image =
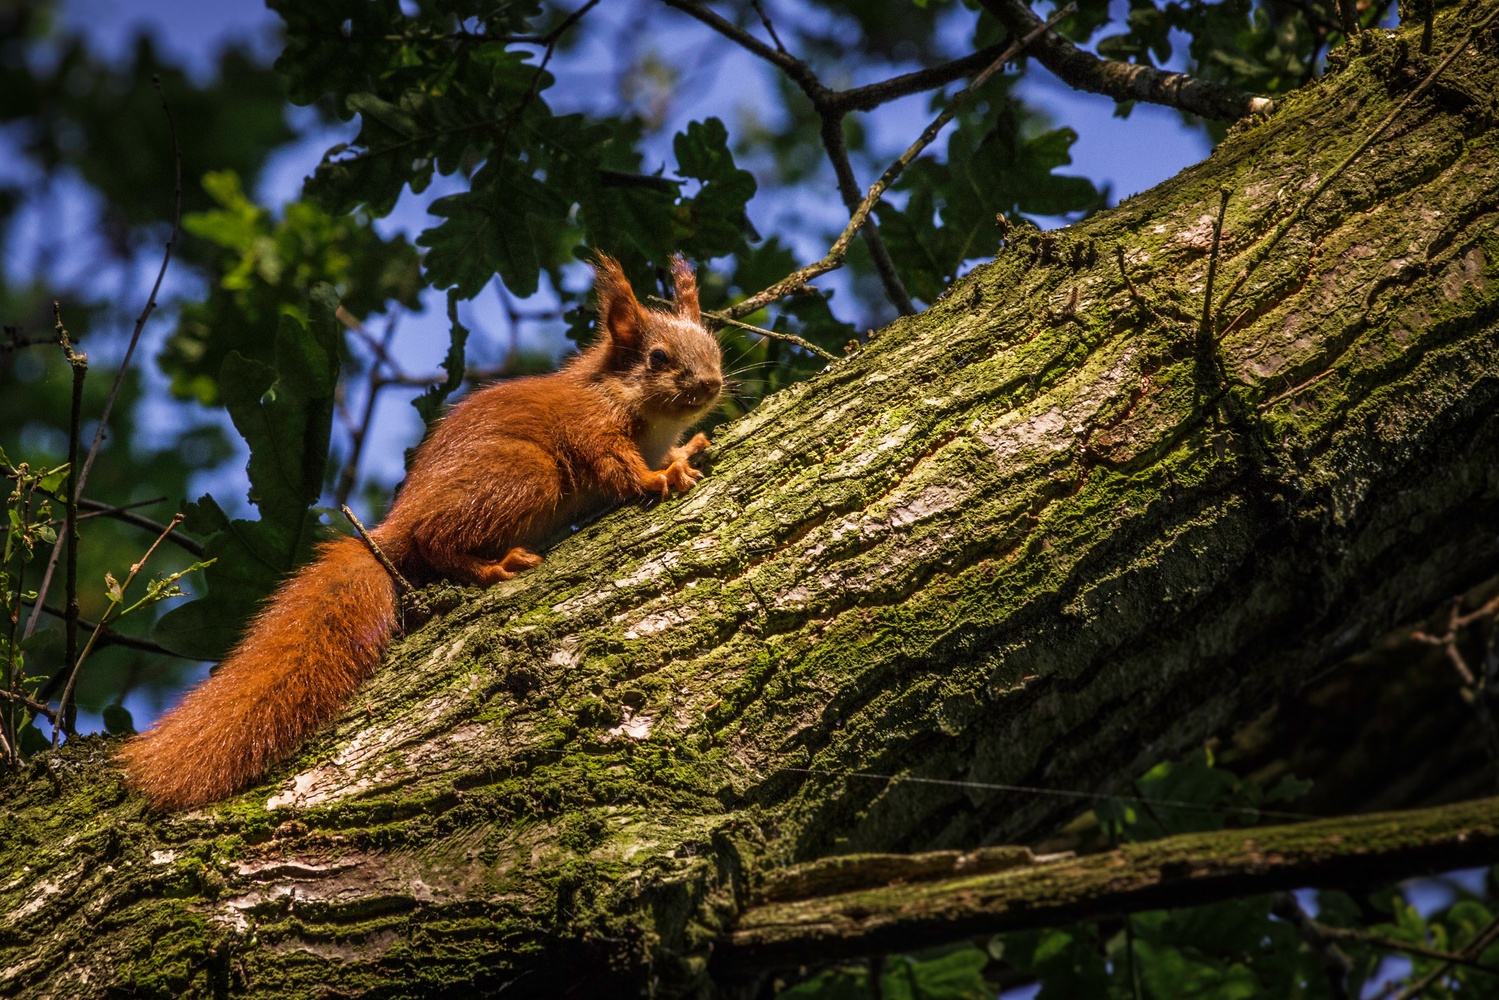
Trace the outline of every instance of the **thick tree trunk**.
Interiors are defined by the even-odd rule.
[[[1270,121],[1231,134],[1209,161],[1107,213],[1057,234],[1024,233],[926,312],[885,329],[866,348],[723,430],[708,475],[693,493],[650,510],[621,510],[555,548],[542,568],[483,594],[446,590],[447,613],[408,636],[335,727],[264,787],[201,813],[157,818],[124,794],[104,741],[79,740],[7,783],[0,835],[0,994],[13,997],[467,995],[693,989],[767,872],[837,853],[958,850],[1037,839],[1077,808],[1075,802],[981,785],[1102,792],[1246,719],[1386,631],[1493,571],[1499,556],[1499,149],[1493,141],[1496,39],[1490,33],[1307,207],[1271,251],[1266,240],[1429,71],[1405,39],[1366,32],[1351,66],[1285,100]],[[1220,187],[1229,191],[1217,288],[1260,260],[1198,336]],[[1455,46],[1490,1],[1439,18],[1435,53]]]

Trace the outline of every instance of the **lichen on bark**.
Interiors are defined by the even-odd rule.
[[[1494,569],[1499,508],[1499,163],[1491,98],[1499,82],[1489,38],[1466,58],[1464,79],[1420,101],[1320,199],[1217,313],[1218,338],[1205,356],[1196,334],[1219,188],[1229,188],[1220,274],[1232,278],[1257,245],[1413,86],[1394,50],[1409,40],[1370,31],[1349,67],[1285,99],[1269,122],[1237,130],[1201,166],[1061,233],[1024,232],[921,315],[898,320],[855,354],[721,430],[703,483],[680,500],[612,513],[553,549],[543,567],[483,593],[442,590],[442,615],[406,636],[336,724],[259,788],[195,814],[155,817],[123,792],[104,741],[81,740],[7,781],[0,841],[0,992],[19,997],[92,996],[123,988],[141,996],[469,995],[505,987],[535,996],[598,982],[694,990],[752,886],[777,867],[842,853],[959,849],[1035,839],[1067,815],[1065,802],[982,785],[1105,791],[1259,710],[1380,633]],[[1451,45],[1493,1],[1440,17],[1436,46]]]

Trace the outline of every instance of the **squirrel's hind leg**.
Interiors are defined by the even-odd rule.
[[[443,575],[466,584],[488,587],[496,583],[514,578],[518,573],[541,564],[543,557],[522,547],[512,548],[502,559],[495,560],[464,553],[447,553],[440,564],[433,564]]]
[[[421,483],[422,497],[409,487],[392,514],[392,520],[404,515],[407,502],[418,514],[408,528],[412,556],[423,568],[422,576],[434,575],[473,585],[490,586],[540,564],[543,559],[527,546],[552,535],[564,489],[556,462],[549,455],[529,442],[501,439],[488,442],[473,462]]]

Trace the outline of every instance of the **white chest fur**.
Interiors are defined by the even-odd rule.
[[[648,424],[636,437],[637,446],[646,464],[653,470],[661,468],[668,450],[679,443],[682,434],[688,425],[686,421],[661,420]]]

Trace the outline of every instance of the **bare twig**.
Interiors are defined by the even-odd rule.
[[[129,524],[158,534],[166,530],[166,526],[150,518],[134,513],[134,509],[166,502],[166,496],[117,505],[87,498],[79,498],[77,502],[79,509],[88,512],[79,514],[78,521],[103,517]],[[175,530],[168,537],[169,541],[198,558],[204,557],[205,550],[202,544]],[[66,525],[66,517],[53,519],[50,524],[61,526]],[[66,503],[65,499],[48,493],[50,498]]]
[[[79,456],[83,389],[88,367],[87,355],[74,352],[68,333],[61,319],[59,302],[54,301],[55,327],[64,356],[72,371],[69,435],[69,462],[65,501],[66,523],[60,540],[65,542],[65,649],[64,664],[71,667],[76,658],[79,609],[77,590],[77,558],[79,541],[78,514],[78,499],[81,494]],[[71,730],[73,720],[66,703],[61,703],[59,708],[62,724]],[[57,731],[54,727],[54,745]]]
[[[1482,963],[1475,958],[1461,953],[1444,951],[1417,943],[1404,941],[1357,928],[1344,928],[1313,921],[1321,934],[1330,940],[1362,943],[1384,950],[1393,951],[1450,962],[1499,975],[1499,968]]]
[[[810,97],[815,93],[821,96],[831,93],[818,79],[809,66],[786,51],[772,48],[696,0],[662,0],[665,4],[695,18],[756,56],[776,66],[788,75]]]
[[[1415,1000],[1423,995],[1428,988],[1450,973],[1459,958],[1455,957],[1441,964],[1424,976],[1413,982],[1396,995],[1395,1000]],[[1476,958],[1492,943],[1499,938],[1499,918],[1495,918],[1477,937],[1457,954],[1462,958]]]
[[[851,215],[858,210],[861,201],[860,192],[843,136],[841,115],[824,115],[820,132],[825,151],[834,168],[841,197]],[[914,315],[916,310],[873,220],[867,217],[861,232],[888,298],[901,315]]]
[[[1166,71],[1147,66],[1100,58],[1079,48],[1058,35],[1047,35],[1035,48],[1035,57],[1061,80],[1073,88],[1112,97],[1117,101],[1140,101],[1168,106],[1216,120],[1236,120],[1249,115],[1266,115],[1275,108],[1272,100],[1185,74]],[[1021,35],[1034,30],[1041,21],[1023,0],[980,0],[981,5],[1014,35]]]
[[[50,721],[55,721],[56,715],[49,706],[16,691],[0,689],[0,697],[26,708]]]
[[[464,43],[488,43],[537,45],[541,46],[552,45],[586,12],[586,8],[571,14],[556,26],[544,34],[517,34],[498,36],[490,36],[480,33],[460,31],[445,36],[447,40]],[[411,39],[405,35],[386,35],[383,40],[407,44]],[[591,2],[588,7],[595,6]]]
[[[34,346],[52,346],[56,344],[56,337],[32,338],[22,336],[18,327],[7,326],[3,328],[5,336],[4,340],[0,340],[0,352],[7,352]]]
[[[840,113],[871,110],[890,101],[943,86],[976,72],[993,62],[1006,49],[1004,44],[995,44],[946,63],[863,86],[828,93],[824,99],[824,108]]]
[[[1289,923],[1320,960],[1326,973],[1330,994],[1333,1000],[1348,1000],[1348,979],[1354,963],[1337,944],[1333,935],[1328,932],[1334,929],[1316,921],[1305,911],[1291,892],[1282,892],[1274,894],[1271,913]]]
[[[375,359],[371,363],[366,397],[361,418],[357,423],[350,422],[348,428],[351,442],[349,454],[340,472],[335,492],[335,500],[339,505],[345,504],[356,482],[358,467],[373,415],[382,388],[390,383],[381,377],[382,365],[389,363],[390,349],[397,327],[398,315],[392,313],[378,346]],[[337,315],[347,323],[353,319],[340,304]],[[364,330],[356,324],[350,329]]]
[[[1471,623],[1493,612],[1499,602],[1499,596],[1467,615],[1461,614],[1462,596],[1451,601],[1445,632],[1438,636],[1419,630],[1410,634],[1414,641],[1440,648],[1461,681],[1463,700],[1471,706],[1485,738],[1486,747],[1495,776],[1499,780],[1499,726],[1490,710],[1486,688],[1487,675],[1477,675],[1468,665],[1458,645],[1462,630]]]
[[[159,75],[152,78],[166,115],[173,148],[174,168],[174,214],[171,231],[159,270],[147,301],[138,317],[115,379],[100,416],[93,441],[81,469],[70,470],[71,491],[75,497],[81,494],[94,461],[100,449],[114,404],[129,368],[130,362],[147,320],[155,309],[157,297],[180,231],[182,196],[181,150],[175,130],[175,123],[161,87]],[[38,591],[38,603],[45,599],[62,546],[62,538],[54,546]],[[33,633],[37,620],[38,610],[34,608],[24,632],[26,638]]]
[[[168,649],[148,639],[115,631],[106,626],[97,644],[100,647],[118,646],[156,655],[188,659],[193,659]],[[49,604],[42,607],[43,613],[62,619],[65,614],[64,610]],[[91,631],[99,627],[99,624],[80,616],[78,620],[78,627],[84,631]]]
[[[838,94],[824,85],[808,65],[789,53],[777,42],[777,48],[773,49],[695,0],[662,0],[668,5],[692,16],[752,53],[770,62],[788,75],[811,101],[821,121],[821,137],[826,152],[838,178],[840,192],[851,214],[859,203],[859,189],[850,164],[842,134],[842,118],[851,108],[832,104]],[[856,231],[861,232],[889,299],[902,315],[912,314],[915,310],[876,227],[866,214]]]
[[[70,736],[74,733],[69,719],[70,715],[69,708],[82,665],[99,641],[102,633],[109,622],[109,615],[107,611],[95,626],[85,646],[71,666],[71,671],[59,701],[58,714],[59,724],[53,727],[52,742],[54,747],[58,746],[61,730],[66,727]],[[184,516],[179,513],[151,545],[141,559],[132,565],[125,579],[117,588],[122,602],[124,594],[151,556],[168,535],[182,520]],[[42,600],[38,594],[38,604]]]
[[[167,119],[173,146],[174,168],[174,214],[171,232],[165,246],[163,259],[148,299],[137,319],[124,356],[100,416],[95,436],[78,479],[78,485],[81,490],[102,444],[112,410],[129,368],[133,353],[140,340],[145,324],[157,306],[157,297],[180,231],[182,196],[181,150],[176,136],[174,119],[161,87],[160,78],[153,76],[153,81]]]
[[[725,317],[736,319],[750,314],[790,292],[806,287],[807,282],[842,265],[851,241],[867,219],[873,207],[908,164],[918,156],[952,118],[971,93],[1018,54],[1025,46],[1048,30],[1055,23],[1075,11],[1076,3],[1069,3],[1031,33],[1011,44],[968,86],[954,96],[947,106],[908,149],[890,166],[873,186],[854,212],[848,224],[825,256],[820,260],[799,269],[780,281],[725,310]],[[666,0],[675,7],[685,0]]]
[[[786,49],[778,35],[771,20],[765,12],[759,0],[752,0],[752,5],[779,52],[786,53]]]
[[[836,356],[805,339],[795,335],[766,329],[745,323],[722,312],[703,310],[703,315],[710,317],[723,323],[767,337],[790,342],[829,361],[838,361]]]
[[[533,74],[528,88],[513,112],[507,115],[501,124],[499,137],[496,141],[493,155],[497,158],[504,155],[510,133],[515,123],[519,122],[539,91],[541,80],[555,52],[556,46],[562,35],[598,4],[601,0],[589,0],[570,15],[547,35],[543,55]]]
[[[368,550],[387,572],[403,594],[412,593],[416,590],[411,582],[404,576],[374,540],[360,520],[347,505],[343,504],[340,509]]]
[[[1347,168],[1368,150],[1409,106],[1430,90],[1438,78],[1468,46],[1476,34],[1484,30],[1499,17],[1498,7],[1480,23],[1474,26],[1453,48],[1442,62],[1430,72],[1410,94],[1388,113],[1359,145],[1328,173],[1284,221],[1254,251],[1251,257],[1225,293],[1218,308],[1220,312],[1246,282],[1250,274],[1284,237],[1292,226],[1303,217],[1309,208]],[[1248,315],[1247,309],[1227,325],[1222,335],[1226,334]]]
[[[88,499],[79,499],[79,507],[90,512],[79,516],[80,521],[95,517],[105,517],[158,533],[167,532],[166,539],[196,558],[202,558],[205,554],[204,546],[197,541],[150,518],[134,513],[131,508],[165,502],[166,497],[122,505],[111,505]]]

